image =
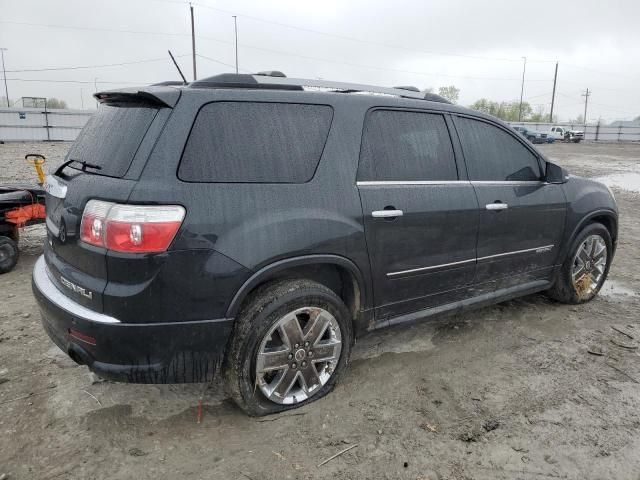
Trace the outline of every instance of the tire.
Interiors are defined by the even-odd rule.
[[[612,259],[612,242],[610,233],[605,226],[599,223],[591,223],[584,228],[573,241],[567,257],[561,267],[553,287],[547,293],[554,299],[563,303],[572,304],[578,304],[585,303],[593,299],[598,293],[607,277]],[[579,264],[582,260],[577,259],[578,251],[592,238],[600,238],[605,246],[606,258],[601,266],[601,273],[596,261],[589,260],[589,270],[580,270]],[[575,283],[573,273],[578,274]]]
[[[228,392],[241,409],[251,416],[261,416],[296,408],[319,399],[331,391],[348,364],[353,338],[351,314],[343,302],[334,292],[323,285],[309,280],[290,280],[267,284],[253,293],[236,320],[223,367],[223,374]],[[266,354],[278,355],[279,359],[274,365],[284,365],[269,371],[266,361]],[[284,340],[285,330],[293,333],[288,341]],[[310,328],[315,319],[315,325],[325,325],[319,329]],[[331,363],[321,361],[333,356]],[[294,343],[301,338],[297,348]]]
[[[5,236],[0,236],[0,274],[6,273],[12,270],[17,263],[19,256],[19,252],[17,244],[13,239]]]

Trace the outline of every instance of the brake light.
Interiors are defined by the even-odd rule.
[[[185,215],[185,209],[181,206],[172,205],[152,206],[125,205],[97,200],[90,200],[85,207],[81,223],[81,240],[85,243],[115,251],[137,253],[150,253],[166,251],[173,240],[182,223]]]

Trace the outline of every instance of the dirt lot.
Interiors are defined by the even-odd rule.
[[[54,347],[42,330],[30,285],[30,273],[42,245],[42,228],[32,228],[22,239],[23,256],[16,270],[0,278],[0,479],[161,479],[168,478],[223,479],[534,479],[547,478],[592,479],[640,479],[640,260],[640,145],[592,144],[541,146],[550,157],[576,174],[603,178],[615,185],[621,216],[620,244],[609,278],[601,295],[589,304],[576,307],[556,304],[539,294],[466,314],[372,334],[357,343],[349,370],[333,393],[312,405],[277,417],[249,419],[220,394],[220,385],[146,386],[98,382]],[[68,144],[0,144],[0,182],[30,179],[33,173],[22,162],[25,153],[44,152],[54,164],[62,159]],[[204,397],[203,423],[196,424],[198,398]],[[318,468],[320,462],[356,443],[356,447]]]

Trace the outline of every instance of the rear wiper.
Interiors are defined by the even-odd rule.
[[[72,159],[65,162],[56,170],[55,175],[59,175],[65,168],[73,163],[77,163],[82,164],[81,171],[86,172],[87,168],[97,170],[101,170],[102,168],[101,166],[89,163],[85,161],[75,160]]]

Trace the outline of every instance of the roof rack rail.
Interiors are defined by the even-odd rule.
[[[445,98],[437,94],[436,94],[428,92],[424,94],[424,99],[428,101],[431,101],[443,103],[452,104],[452,102]]]
[[[392,88],[398,89],[410,91],[415,92],[420,92],[420,91],[417,87],[413,86],[395,86]]]
[[[291,90],[304,90],[301,86],[288,82],[283,84],[282,80],[289,80],[285,78],[246,74],[240,74],[226,73],[202,79],[189,83],[188,87],[195,88],[241,88],[264,89]],[[267,79],[272,80],[278,80],[275,82],[263,82]]]
[[[187,88],[243,88],[302,91],[306,89],[340,93],[356,93],[393,96],[405,98],[425,100],[446,103],[451,103],[439,95],[422,93],[415,87],[399,87],[391,88],[360,84],[321,80],[289,78],[277,75],[283,72],[270,71],[257,74],[238,74],[228,73],[206,78],[189,83]]]
[[[264,76],[276,77],[281,78],[286,78],[286,76],[283,72],[275,70],[271,71],[261,71],[256,73],[255,75]]]
[[[185,85],[185,82],[181,81],[171,80],[167,81],[164,81],[156,83],[151,84],[151,86],[176,86],[181,85],[179,86]]]

